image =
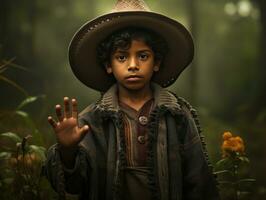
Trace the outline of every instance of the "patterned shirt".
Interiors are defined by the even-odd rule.
[[[122,199],[133,200],[137,200],[141,199],[150,200],[151,198],[151,192],[148,186],[148,173],[150,169],[147,166],[146,159],[147,161],[148,133],[148,121],[150,113],[153,108],[154,104],[154,99],[152,98],[143,105],[139,111],[138,111],[123,103],[119,102],[120,109],[123,111],[123,119],[125,132],[126,154],[127,165],[124,172],[124,182],[123,186],[124,198]]]
[[[123,118],[124,125],[125,131],[126,153],[127,162],[127,166],[131,167],[135,167],[146,166],[147,153],[148,131],[148,126],[147,128],[149,115],[153,107],[154,101],[153,97],[152,99],[148,100],[138,111],[123,103],[124,102],[119,102],[120,108],[123,112],[124,113]]]

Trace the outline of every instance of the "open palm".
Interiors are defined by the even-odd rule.
[[[62,147],[68,148],[75,147],[83,138],[88,131],[90,126],[86,125],[80,128],[78,125],[78,118],[77,103],[76,99],[72,99],[71,101],[71,105],[70,107],[70,102],[68,97],[64,97],[64,112],[62,112],[62,108],[59,104],[55,106],[56,115],[58,120],[57,122],[50,116],[48,117],[48,121],[53,128],[58,142]],[[72,107],[72,109],[69,108]]]

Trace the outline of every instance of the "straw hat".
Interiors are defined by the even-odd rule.
[[[189,32],[183,25],[176,21],[163,15],[150,11],[150,10],[143,0],[118,0],[112,11],[85,23],[75,34],[71,41],[69,48],[69,59],[72,70],[76,77],[83,83],[89,87],[99,91],[105,91],[114,83],[114,79],[106,73],[105,69],[101,66],[97,60],[97,45],[103,41],[108,36],[117,30],[129,27],[138,27],[150,29],[164,38],[168,46],[168,52],[160,68],[159,72],[155,73],[152,80],[163,87],[166,87],[174,83],[180,74],[192,61],[194,53],[194,47],[192,38]]]

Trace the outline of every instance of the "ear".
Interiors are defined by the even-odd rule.
[[[159,71],[160,67],[161,61],[156,61],[154,65],[153,71],[155,72]]]
[[[107,73],[110,74],[112,73],[112,68],[110,64],[106,64],[105,67]]]

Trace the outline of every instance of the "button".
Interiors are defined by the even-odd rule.
[[[142,144],[146,143],[145,142],[145,136],[138,136],[138,138],[137,138],[139,143]]]
[[[139,119],[140,124],[142,125],[146,125],[148,122],[148,118],[145,116],[140,116]]]

